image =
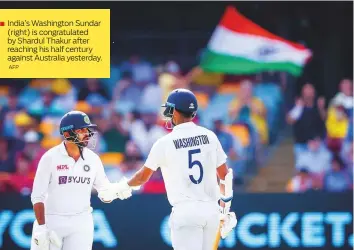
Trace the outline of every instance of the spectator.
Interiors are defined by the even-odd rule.
[[[15,173],[11,175],[8,183],[10,190],[14,191],[23,195],[30,195],[32,190],[34,173],[31,174],[31,165],[30,167],[31,162],[30,158],[27,155],[23,154],[18,158],[17,163],[16,173]]]
[[[141,120],[137,120],[133,122],[130,128],[131,138],[135,142],[145,158],[149,153],[152,146],[156,141],[167,133],[161,126],[157,125],[157,119],[158,117],[154,110],[152,110],[148,107],[141,107],[140,113],[141,115]]]
[[[132,72],[132,77],[133,81],[139,85],[143,86],[149,82],[153,81],[154,70],[153,66],[148,62],[141,60],[141,58],[137,55],[132,55],[129,60],[128,62],[124,62],[121,67],[121,71],[128,71]]]
[[[331,107],[333,105],[338,106],[342,106],[348,111],[352,109],[353,109],[353,85],[351,80],[349,79],[343,79],[340,83],[340,87],[339,85],[340,90],[331,101],[330,103]]]
[[[245,123],[254,126],[256,130],[260,137],[262,144],[268,144],[268,128],[266,120],[266,110],[264,105],[262,101],[256,97],[253,96],[253,91],[252,82],[248,80],[244,80],[241,84],[240,89],[238,93],[236,98],[232,101],[230,105],[229,112],[230,118],[233,123],[238,122]]]
[[[299,169],[303,166],[307,166],[308,170],[316,176],[316,177],[321,178],[326,171],[330,169],[331,155],[330,153],[324,145],[319,137],[316,137],[308,141],[308,150],[305,151],[300,153],[298,159],[296,163],[297,169]]]
[[[14,123],[16,127],[16,132],[14,136],[16,138],[20,140],[23,140],[24,134],[28,131],[34,128],[35,124],[34,120],[31,116],[24,112],[20,112],[16,114],[14,118]]]
[[[2,133],[7,136],[14,136],[16,131],[14,122],[14,118],[17,113],[24,110],[22,106],[18,103],[18,99],[16,90],[14,89],[10,89],[9,95],[7,99],[8,99],[7,106],[3,107],[0,111],[0,133]]]
[[[286,187],[287,192],[298,193],[305,192],[312,189],[313,187],[313,181],[311,175],[306,167],[301,167],[300,169],[299,167],[298,173],[291,179],[289,181]]]
[[[177,83],[178,79],[181,79],[182,77],[181,71],[179,66],[176,62],[170,61],[168,62],[167,62],[165,66],[164,73],[160,74],[158,82],[162,90],[162,99],[164,103],[170,93],[170,92],[176,88],[178,84]]]
[[[178,88],[185,88],[189,89],[190,87],[189,86],[191,82],[194,78],[202,73],[202,69],[199,67],[192,68],[186,75],[183,75],[179,65],[175,62],[174,61],[170,61],[166,63],[165,68],[165,72],[159,75],[159,77],[158,82],[162,90],[162,98],[163,102],[165,102],[170,92]]]
[[[12,173],[16,171],[15,166],[15,154],[13,150],[12,150],[10,146],[10,142],[9,138],[4,137],[0,137],[0,172],[5,172]]]
[[[76,99],[77,94],[76,89],[72,87],[71,82],[66,79],[55,79],[52,84],[51,87],[52,92],[56,95],[54,102],[56,107],[60,107],[61,108],[63,113],[69,112],[69,111],[73,110],[77,101],[77,97]]]
[[[345,109],[342,105],[338,106],[336,103],[329,108],[327,119],[326,121],[327,135],[327,144],[329,149],[333,152],[337,153],[340,151],[342,144],[344,138],[346,137],[348,129],[349,124],[349,120],[345,111]]]
[[[214,127],[213,132],[215,133],[219,140],[221,144],[223,149],[228,156],[234,160],[236,159],[236,152],[234,151],[234,147],[233,136],[228,132],[223,129],[223,123],[221,119],[217,119],[215,120],[214,121]]]
[[[118,102],[121,107],[124,102],[127,106],[127,111],[131,111],[131,110],[136,108],[136,105],[140,103],[142,92],[142,88],[136,84],[137,83],[133,81],[131,72],[130,71],[126,71],[122,73],[122,77],[121,79],[116,85],[114,89],[113,95],[112,106],[115,107]]]
[[[235,177],[234,181],[238,183],[243,183],[242,176],[245,171],[245,163],[243,157],[243,149],[241,145],[237,139],[228,131],[223,127],[223,123],[221,119],[215,119],[214,122],[214,126],[213,131],[218,138],[221,144],[223,149],[228,156],[227,162],[228,166],[232,168],[234,173]]]
[[[325,174],[324,179],[324,185],[323,187],[325,191],[334,192],[340,192],[347,191],[351,189],[352,189],[352,179],[350,174],[346,171],[345,170],[345,166],[343,162],[340,157],[336,155],[336,156],[333,157],[331,164],[331,169]]]
[[[119,113],[114,113],[111,118],[112,120],[110,128],[103,133],[103,137],[106,143],[106,150],[109,152],[119,152],[123,153],[125,151],[126,145],[129,140],[129,131],[125,129],[123,124],[124,120],[122,119],[124,119],[123,115]]]
[[[348,123],[348,128],[345,139],[345,143],[350,142],[354,141],[353,140],[353,119],[354,121],[353,112],[353,108],[350,112],[349,110],[348,118],[349,124]]]
[[[348,171],[352,176],[353,173],[353,169],[354,165],[353,158],[353,153],[354,151],[353,146],[354,142],[352,140],[351,142],[345,143],[343,147],[342,146],[341,154],[340,154],[346,167]]]
[[[21,167],[17,164],[23,163],[19,161],[21,160],[20,159],[27,162],[28,167],[28,171],[29,173],[34,174],[37,168],[39,162],[41,158],[46,151],[46,150],[41,147],[40,142],[40,138],[39,133],[33,130],[30,130],[23,135],[24,139],[25,145],[23,150],[17,153],[16,160],[16,168],[18,169]]]
[[[220,119],[215,119],[214,121],[214,125],[213,132],[215,133],[219,140],[222,146],[222,147],[225,152],[232,160],[236,160],[237,156],[237,154],[235,150],[234,141],[233,135],[223,128],[223,121]]]
[[[161,110],[162,98],[162,92],[161,88],[158,84],[157,82],[156,75],[154,81],[151,82],[143,89],[141,99],[141,106],[149,106],[153,109],[155,109],[155,112],[159,112]]]
[[[110,96],[104,88],[99,80],[95,79],[86,79],[86,86],[80,89],[78,96],[78,100],[88,102],[90,105],[95,106],[101,106],[106,103],[111,99]]]
[[[132,141],[128,141],[125,148],[124,153],[124,158],[122,163],[116,168],[111,169],[107,170],[107,174],[110,181],[115,181],[119,180],[124,177],[130,178],[141,166],[142,168],[143,161],[143,157],[139,149],[136,144]]]
[[[316,103],[315,95],[315,91],[314,86],[308,83],[303,86],[302,91],[301,97],[297,99],[295,105],[287,115],[287,120],[289,124],[293,125],[294,136],[295,140],[295,146],[294,151],[296,158],[301,152],[306,151],[307,144],[310,139],[319,136],[322,140],[325,135],[325,126],[324,122],[326,117],[325,102],[324,98],[319,98]]]
[[[28,110],[28,112],[32,115],[37,116],[41,118],[43,118],[47,116],[56,115],[61,115],[63,112],[63,108],[58,105],[60,104],[56,104],[55,99],[57,96],[56,94],[52,89],[50,85],[49,87],[41,89],[41,98],[40,98],[32,104],[30,106]]]

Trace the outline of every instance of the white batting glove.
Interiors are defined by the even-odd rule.
[[[39,225],[36,231],[36,232],[33,233],[33,239],[35,244],[37,245],[40,250],[49,250],[49,232],[46,226],[44,225]]]
[[[37,231],[33,233],[33,238],[35,243],[39,248],[41,250],[49,250],[50,248],[50,244],[52,244],[59,248],[61,248],[62,244],[62,240],[60,238],[54,231],[50,230],[45,226],[47,225],[39,225],[36,230]]]
[[[130,198],[132,195],[133,188],[129,186],[127,182],[128,180],[124,177],[120,182],[116,183],[111,183],[106,189],[99,192],[98,196],[102,202],[107,203],[109,203],[116,199],[120,199],[122,200]],[[140,188],[138,187],[133,189],[135,189],[135,190]]]
[[[60,249],[61,249],[62,245],[62,239],[54,232],[56,231],[49,231],[49,237],[50,243]]]
[[[230,232],[235,228],[237,224],[237,220],[236,216],[234,212],[229,212],[226,214],[222,214],[222,224],[220,230],[220,234],[222,239],[225,239]]]

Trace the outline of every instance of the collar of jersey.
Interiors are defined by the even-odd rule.
[[[60,152],[64,155],[70,157],[67,152],[63,141],[59,146]],[[83,155],[85,151],[85,150],[84,148]]]
[[[68,156],[69,156],[67,152],[65,147],[64,142],[62,142],[59,147],[60,149],[60,151],[63,155]]]
[[[188,122],[184,123],[174,126],[173,129],[178,129],[187,128],[195,126],[194,122]]]

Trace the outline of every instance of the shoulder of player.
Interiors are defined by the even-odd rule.
[[[154,142],[155,147],[158,146],[162,146],[162,148],[164,144],[168,141],[171,136],[171,133],[167,134],[163,136],[156,140],[155,144]]]
[[[198,129],[202,131],[207,135],[213,138],[217,138],[216,134],[211,130],[205,127],[198,125],[197,124]]]
[[[43,164],[47,166],[49,166],[53,160],[54,157],[58,157],[59,154],[60,156],[60,151],[58,147],[59,146],[54,146],[56,147],[53,147],[48,150],[41,156],[39,164]]]
[[[85,155],[87,158],[88,156],[90,160],[94,160],[98,161],[99,160],[100,162],[100,158],[99,155],[90,149],[89,148],[85,148]]]
[[[60,156],[61,152],[60,148],[61,144],[58,145],[53,147],[49,149],[43,154],[42,158],[50,157],[59,156]]]
[[[204,127],[202,127],[205,131],[206,134],[213,144],[214,143],[215,143],[219,140],[216,134],[211,130]]]

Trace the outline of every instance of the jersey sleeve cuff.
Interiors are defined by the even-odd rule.
[[[217,163],[217,168],[221,167],[222,165],[227,163],[227,159],[226,159],[222,161],[218,164]]]
[[[144,165],[145,167],[150,169],[154,171],[158,170],[156,169],[158,168],[154,168],[148,165]]]
[[[40,197],[33,197],[32,196],[31,201],[33,205],[37,203],[44,203],[44,198]]]

